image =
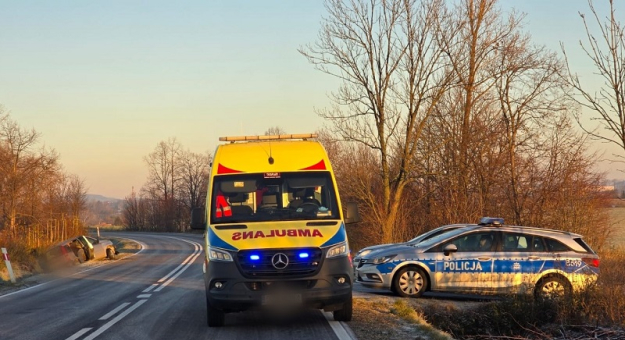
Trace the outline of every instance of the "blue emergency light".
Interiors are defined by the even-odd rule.
[[[309,257],[309,254],[306,252],[301,252],[303,253],[299,253],[299,258],[301,259],[305,259]]]
[[[254,261],[258,261],[260,258],[260,256],[256,254],[252,254],[251,256],[250,254],[250,260]]]

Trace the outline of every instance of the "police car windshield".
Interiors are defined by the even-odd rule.
[[[462,233],[466,231],[466,227],[462,227],[460,228],[448,231],[433,237],[429,239],[425,240],[420,243],[415,244],[412,246],[417,246],[421,248],[429,248],[437,244],[442,241],[446,240]]]
[[[212,189],[211,206],[211,224],[228,223],[236,223],[268,221],[339,219],[339,214],[335,191],[329,172],[301,172],[246,174],[215,176]]]

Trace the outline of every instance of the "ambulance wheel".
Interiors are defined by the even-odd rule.
[[[406,297],[420,297],[426,289],[428,284],[428,279],[423,270],[416,267],[406,267],[401,269],[395,276],[393,282],[393,289],[399,296]]]
[[[207,297],[206,301],[207,311],[207,325],[210,327],[222,327],[224,324],[225,318],[225,314],[223,311],[216,308],[212,306]]]
[[[563,278],[559,276],[549,276],[542,279],[536,285],[534,294],[536,299],[544,299],[548,300],[553,299],[559,299],[564,297],[570,295],[572,290],[570,284]]]
[[[351,293],[349,299],[345,302],[342,309],[337,310],[333,311],[333,317],[335,321],[351,321],[353,312],[353,303]]]

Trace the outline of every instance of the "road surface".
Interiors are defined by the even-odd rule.
[[[209,339],[213,340],[252,339],[355,339],[346,324],[332,321],[331,314],[316,310],[307,310],[295,315],[277,317],[268,313],[250,312],[227,314],[225,327],[219,328],[207,328],[204,286],[202,275],[202,243],[200,235],[183,234],[110,233],[101,236],[125,237],[140,243],[144,249],[135,254],[116,261],[101,261],[83,264],[75,268],[71,274],[16,292],[0,296],[0,340],[55,339],[79,340],[104,339]]]

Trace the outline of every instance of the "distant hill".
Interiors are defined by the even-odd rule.
[[[86,197],[87,202],[95,202],[99,201],[100,202],[105,202],[116,203],[120,201],[124,201],[122,199],[107,197],[101,195],[93,194],[87,194]]]

